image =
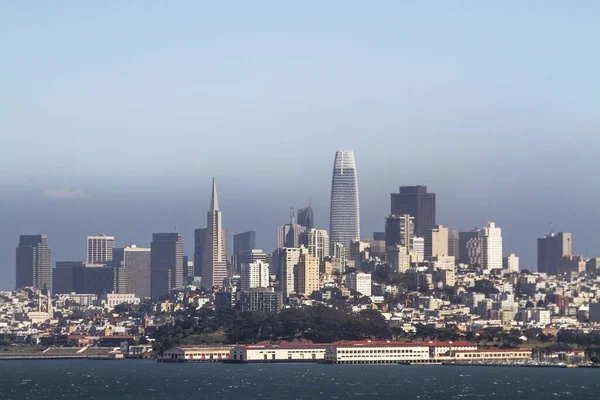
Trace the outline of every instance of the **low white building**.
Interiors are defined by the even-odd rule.
[[[227,360],[230,358],[230,353],[233,347],[234,346],[220,346],[216,347],[198,346],[192,346],[188,347],[184,346],[178,346],[164,351],[160,361],[165,362],[217,362]]]
[[[123,304],[128,304],[135,305],[140,304],[140,299],[133,294],[115,293],[107,293],[99,295],[99,301],[101,306],[108,309],[114,309],[116,305]]]
[[[316,362],[324,359],[325,350],[328,344],[315,344],[295,345],[291,344],[289,345],[239,345],[232,349],[231,354],[230,361],[235,362],[303,362]]]
[[[372,294],[372,283],[371,274],[365,273],[351,273],[346,276],[348,287],[351,289],[356,291],[360,293],[364,296],[370,297]]]
[[[328,347],[325,353],[325,362],[336,364],[369,364],[392,363],[425,363],[430,361],[430,353],[429,346],[402,342],[389,342],[391,341],[375,342],[368,341],[366,342],[353,342],[345,344],[335,344]]]

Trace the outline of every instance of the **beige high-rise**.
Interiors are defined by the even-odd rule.
[[[204,256],[201,279],[201,285],[206,288],[219,287],[223,286],[223,281],[228,277],[226,255],[226,241],[225,232],[222,226],[222,214],[219,209],[216,184],[214,177],[213,180],[210,206],[210,210],[207,214],[207,225],[205,239]]]
[[[441,257],[449,255],[448,244],[448,228],[441,225],[437,225],[432,229],[425,232],[425,257]]]
[[[295,268],[297,279],[297,288],[296,293],[307,297],[320,288],[319,279],[319,269],[320,263],[318,258],[309,254],[305,254],[301,256],[299,261]]]

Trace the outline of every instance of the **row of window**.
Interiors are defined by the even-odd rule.
[[[419,350],[407,349],[387,349],[383,350],[338,350],[337,353],[340,354],[394,354],[411,353],[409,354],[416,353],[429,353],[428,349]]]

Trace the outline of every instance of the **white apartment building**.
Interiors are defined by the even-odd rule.
[[[504,264],[504,268],[510,272],[519,272],[519,259],[516,255],[511,253],[510,255],[505,258]]]
[[[370,297],[372,294],[372,279],[371,274],[365,273],[352,273],[347,275],[347,283],[349,288],[356,291],[360,293],[364,296]]]
[[[114,309],[116,305],[123,304],[130,304],[135,305],[140,304],[140,298],[136,297],[136,295],[131,293],[130,294],[122,293],[106,293],[99,296],[98,300],[102,307],[109,309]]]
[[[259,260],[255,262],[244,264],[241,265],[241,292],[247,292],[254,288],[263,287],[265,288],[269,286],[269,264]]]
[[[422,262],[424,261],[425,253],[425,239],[422,237],[413,237],[412,244],[412,261],[415,262]]]
[[[308,252],[311,256],[315,257],[321,262],[324,258],[329,256],[330,254],[329,236],[326,230],[312,229],[304,233],[306,237]]]
[[[308,344],[304,345],[241,345],[234,347],[231,351],[231,355],[229,359],[234,362],[250,363],[255,362],[317,362],[324,359],[325,351],[328,345],[326,344]]]
[[[100,235],[88,236],[87,239],[87,264],[102,263],[112,261],[113,257],[113,249],[115,246],[115,240],[114,236],[108,236],[104,234],[98,234]]]
[[[479,232],[479,236],[481,240],[481,244],[483,259],[482,267],[487,270],[494,269],[501,269],[503,265],[502,252],[502,240],[501,229],[496,226],[494,222],[489,222],[487,227],[482,228]]]
[[[293,248],[285,247],[280,249],[279,254],[280,259],[279,264],[280,280],[281,290],[284,300],[294,293],[295,289],[295,280],[294,267],[298,264],[301,255],[308,251],[304,248]]]

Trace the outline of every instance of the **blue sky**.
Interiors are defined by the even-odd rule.
[[[574,250],[589,256],[600,254],[595,232],[600,220],[596,210],[600,195],[594,178],[600,121],[600,53],[598,49],[600,3],[589,1],[571,3],[555,1],[457,2],[428,1],[226,2],[19,2],[0,4],[0,244],[0,286],[11,287],[14,282],[14,250],[20,232],[48,234],[54,260],[83,258],[86,235],[103,232],[116,235],[118,244],[148,245],[152,232],[178,229],[184,236],[185,252],[192,253],[194,227],[204,226],[212,176],[217,176],[225,224],[230,233],[256,228],[259,245],[270,250],[275,244],[276,226],[286,221],[288,206],[304,206],[311,196],[319,227],[328,228],[328,201],[334,150],[351,148],[356,153],[360,187],[362,237],[381,229],[389,207],[389,193],[404,184],[424,184],[438,194],[438,222],[454,228],[472,228],[493,220],[503,228],[505,249],[521,255],[524,268],[535,263],[535,238],[548,232],[548,224],[574,234]]]

